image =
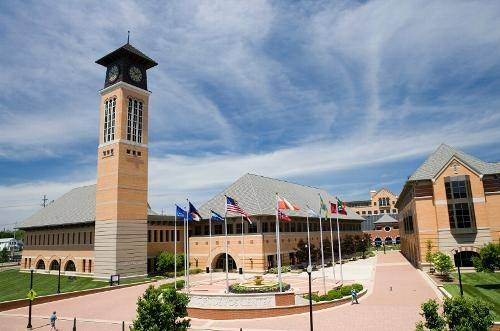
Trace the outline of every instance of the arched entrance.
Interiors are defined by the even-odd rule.
[[[396,237],[396,244],[400,244],[400,237],[398,237],[400,236]]]
[[[381,246],[382,244],[382,239],[378,237],[376,238],[375,238],[374,242],[375,246]]]
[[[68,260],[70,261],[66,262],[65,267],[65,271],[70,271],[74,272],[76,271],[76,267],[73,261],[72,260]]]
[[[215,270],[221,270],[225,271],[225,259],[226,255],[227,254],[223,253],[218,255],[214,258],[212,268]],[[237,268],[236,264],[234,260],[231,255],[228,254],[228,265],[229,271],[235,271]]]
[[[46,266],[45,268],[45,264],[43,260],[39,260],[36,265],[36,269],[38,269],[45,270]]]
[[[386,237],[385,240],[385,245],[392,245],[393,242],[391,237]]]
[[[52,260],[49,267],[49,270],[59,270],[59,262],[56,260]]]
[[[474,256],[478,257],[480,256],[477,252],[473,251],[460,251],[454,255],[454,260],[455,266],[466,267],[473,267],[472,258]]]

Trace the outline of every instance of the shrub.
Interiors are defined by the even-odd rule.
[[[343,297],[342,293],[338,290],[334,290],[336,289],[328,291],[328,294],[329,300],[333,300],[342,298]]]
[[[319,300],[320,302],[320,296],[318,294],[314,293],[312,293],[311,297],[312,301],[318,302]],[[309,294],[305,295],[304,294],[304,298],[308,300],[309,300]]]
[[[342,286],[340,289],[340,291],[342,295],[343,296],[347,296],[351,294],[352,287],[349,285],[345,285],[347,286]]]
[[[174,283],[175,285],[175,282],[170,282],[172,283],[168,283],[160,285],[159,288],[163,290],[164,289],[173,289],[175,288]],[[183,280],[179,280],[176,282],[177,284],[177,289],[179,290],[185,287],[185,281]]]
[[[448,276],[450,272],[454,270],[454,266],[450,256],[447,255],[441,252],[437,252],[433,254],[433,263],[436,270],[443,276]]]
[[[421,315],[425,318],[426,322],[422,325],[431,330],[442,330],[445,325],[445,321],[443,317],[439,316],[438,310],[439,305],[435,300],[431,299],[421,305],[422,312]]]
[[[500,269],[500,243],[498,244],[493,243],[489,243],[482,247],[479,252],[480,256],[478,257],[473,257],[472,260],[475,269],[479,272],[484,271],[489,272],[493,272],[497,269]]]
[[[362,291],[363,289],[363,285],[358,283],[355,283],[350,286],[358,293]]]
[[[487,331],[493,323],[493,316],[491,310],[491,306],[487,303],[481,300],[474,298],[462,297],[446,298],[443,305],[444,314],[443,314],[451,330],[464,330]]]
[[[6,248],[2,248],[4,249],[0,251],[0,263],[9,262],[9,254]]]
[[[165,274],[169,272],[173,272],[175,268],[174,269],[175,259],[175,255],[172,253],[164,251],[164,252],[160,253],[157,259],[157,272],[161,274]],[[183,270],[184,268],[184,254],[177,254],[177,270]]]
[[[239,294],[248,293],[262,293],[279,292],[279,284],[276,284],[272,286],[262,287],[253,287],[243,286],[240,284],[234,284],[230,285],[229,290],[232,293],[241,293]],[[282,287],[283,291],[286,291],[290,289],[290,284],[284,283],[282,283]]]
[[[190,325],[190,320],[186,319],[187,315],[187,305],[189,301],[189,297],[185,294],[178,292],[171,288],[165,289],[156,288],[153,286],[149,286],[143,295],[137,302],[137,316],[133,323],[131,330],[142,331],[178,330],[187,330]]]
[[[425,257],[425,261],[430,264],[434,263],[433,262],[433,257],[432,246],[433,248],[432,240],[427,240],[426,243],[426,247],[427,249]]]
[[[290,271],[292,270],[291,266],[282,266],[281,269],[281,273],[291,272]],[[273,267],[268,270],[269,273],[276,274],[278,273],[278,269],[277,267]]]

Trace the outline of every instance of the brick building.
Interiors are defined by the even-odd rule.
[[[498,242],[500,238],[500,163],[485,162],[449,146],[442,144],[428,158],[408,179],[398,199],[396,206],[399,210],[398,218],[401,234],[401,251],[413,264],[421,268],[428,266],[425,262],[426,246],[427,239],[431,241],[433,246],[433,251],[441,251],[453,257],[456,265],[471,266],[471,257],[476,255],[479,248],[485,244],[492,241]]]

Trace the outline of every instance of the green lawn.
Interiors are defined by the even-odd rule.
[[[462,273],[462,280],[464,295],[481,299],[492,304],[496,322],[500,320],[500,273],[482,273],[484,272],[477,273]],[[447,284],[443,286],[452,296],[460,296],[460,289],[458,284]],[[453,277],[458,280],[458,274],[454,273]]]
[[[26,298],[26,295],[29,290],[30,280],[30,273],[19,272],[18,270],[7,270],[0,272],[0,302],[5,301]],[[61,276],[61,293],[97,288],[108,286],[108,281],[96,281],[91,278],[79,277],[72,281],[71,282],[67,276]],[[33,280],[33,287],[38,296],[53,294],[57,293],[58,276],[54,275],[40,274],[34,273]],[[141,282],[148,279],[143,278],[133,278],[129,279],[123,280],[119,284],[126,284],[136,282]]]

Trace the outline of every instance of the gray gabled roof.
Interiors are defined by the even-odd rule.
[[[455,157],[464,163],[477,173],[483,175],[500,173],[500,163],[485,162],[445,144],[441,144],[413,174],[408,178],[410,181],[425,180],[430,180],[435,178],[436,176],[451,159]]]
[[[54,226],[83,224],[89,224],[95,222],[95,216],[96,184],[92,185],[75,188],[65,194],[37,212],[22,222],[18,227],[19,229],[37,227]],[[148,215],[159,215],[152,210],[148,203]]]
[[[388,214],[384,214],[383,216],[378,219],[378,220],[374,222],[374,224],[385,223],[397,223],[398,221]]]
[[[245,210],[250,216],[271,215],[275,215],[276,199],[276,193],[285,198],[294,205],[300,208],[299,212],[285,211],[288,215],[305,217],[307,205],[317,213],[319,209],[319,193],[327,205],[329,201],[336,201],[336,197],[321,189],[257,175],[251,174],[246,174],[228,187],[224,191],[217,195],[201,206],[199,210],[204,218],[208,218],[210,214],[211,209],[222,215],[224,214],[225,200],[225,195],[229,196],[237,200],[239,206]],[[339,219],[346,219],[363,221],[364,219],[359,215],[353,212],[348,208],[348,215],[339,215]]]

